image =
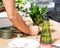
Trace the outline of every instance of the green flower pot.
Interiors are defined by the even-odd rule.
[[[42,30],[41,35],[40,42],[46,44],[52,44],[52,39],[50,29],[49,17],[46,15],[45,17],[44,15],[43,22]]]
[[[10,29],[6,28],[7,29],[1,29],[1,37],[4,39],[11,39],[12,37],[12,31]]]

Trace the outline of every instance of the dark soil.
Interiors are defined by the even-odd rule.
[[[5,7],[3,6],[1,7],[0,8],[0,12],[1,12],[5,11]]]
[[[21,37],[31,36],[29,35],[24,33],[19,30],[15,27],[11,26],[8,27],[0,28],[0,33],[1,35],[1,30],[5,30],[6,29],[12,32],[12,38],[18,37],[16,36],[19,35]]]

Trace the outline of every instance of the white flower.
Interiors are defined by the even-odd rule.
[[[29,2],[27,2],[24,7],[24,11],[26,9],[29,11],[30,6],[31,8],[31,3]]]
[[[31,8],[31,3],[27,0],[15,0],[16,4],[16,7],[17,5],[20,10],[24,10],[27,9],[29,11],[30,6]]]

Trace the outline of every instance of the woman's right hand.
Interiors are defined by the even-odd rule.
[[[31,35],[37,35],[39,32],[40,31],[38,26],[34,26],[32,25],[30,26],[29,26],[31,33]]]

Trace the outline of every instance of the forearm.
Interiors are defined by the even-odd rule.
[[[10,19],[11,21],[18,29],[27,34],[30,34],[30,29],[29,28],[25,23],[22,18],[18,13],[17,11],[14,11],[14,15],[13,16],[15,17]]]
[[[25,24],[20,15],[19,15],[17,10],[16,9],[15,5],[14,0],[3,0],[4,6],[6,10],[9,20],[10,19],[13,24],[14,25],[20,30],[24,32],[25,33],[30,34],[30,30],[28,26]]]

